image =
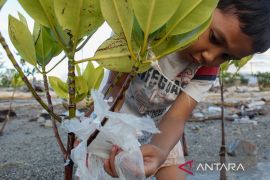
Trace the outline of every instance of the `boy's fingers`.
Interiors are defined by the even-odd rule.
[[[117,177],[118,176],[116,170],[115,169],[114,160],[115,162],[115,157],[117,153],[118,149],[116,146],[113,146],[109,160],[110,164],[110,167],[114,177]]]
[[[146,177],[153,176],[151,175],[155,174],[156,169],[157,168],[152,165],[148,163],[149,164],[145,163],[147,164],[144,164],[144,169]]]
[[[113,176],[113,174],[110,167],[110,163],[108,159],[104,161],[104,169],[109,175]]]
[[[80,142],[77,138],[74,142],[73,147],[77,147],[79,144]]]

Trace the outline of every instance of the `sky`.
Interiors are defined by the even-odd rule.
[[[33,21],[31,17],[27,15],[27,14],[20,5],[17,0],[8,0],[4,7],[2,9],[0,13],[0,30],[2,34],[5,38],[9,46],[15,55],[16,51],[12,44],[9,40],[8,31],[8,15],[10,14],[13,16],[18,17],[18,11],[26,17],[30,31],[32,31],[33,27]],[[75,59],[78,60],[87,58],[92,57],[94,53],[101,43],[105,41],[111,34],[111,30],[109,26],[105,23],[93,36],[86,45],[80,52],[76,54]],[[256,55],[255,55],[251,61],[245,66],[240,70],[240,73],[249,73],[266,72],[270,72],[270,50],[265,53]],[[52,76],[57,76],[64,80],[67,76],[67,59],[57,67],[52,71],[48,74]],[[2,47],[0,47],[0,51],[3,57],[0,61],[5,61],[5,66],[12,69],[12,65],[7,58],[4,53]],[[53,61],[48,65],[48,69],[54,65],[57,61],[63,57],[63,54],[60,54],[57,58],[53,59]],[[230,68],[229,71],[234,72],[235,70],[234,68]],[[80,65],[82,68],[86,66],[86,63]],[[18,60],[21,58],[17,57],[15,58]]]
[[[33,26],[34,23],[32,19],[24,10],[20,5],[17,0],[8,0],[4,7],[2,9],[0,13],[0,30],[2,34],[6,40],[9,46],[13,53],[15,55],[16,51],[9,39],[8,30],[8,16],[11,15],[17,18],[18,18],[18,11],[26,17],[30,31],[32,32]],[[79,60],[87,58],[92,57],[97,49],[106,39],[110,37],[111,33],[111,29],[105,22],[92,37],[86,45],[81,51],[76,54],[75,59]],[[67,60],[64,61],[52,71],[48,74],[51,76],[57,76],[64,80],[67,76]],[[4,60],[5,62],[5,66],[9,68],[13,67],[6,56],[4,51],[3,50],[1,46],[0,49],[1,54],[2,52],[2,57],[3,57],[0,61]],[[64,55],[63,53],[51,61],[47,68],[48,69],[49,69],[54,66],[55,62],[57,63],[59,59],[61,59]],[[83,68],[88,63],[84,63],[79,65]],[[16,57],[17,60],[20,60],[20,57]],[[41,75],[37,77],[37,78],[41,78]]]

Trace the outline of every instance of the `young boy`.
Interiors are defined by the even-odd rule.
[[[236,60],[249,55],[266,51],[270,46],[270,0],[220,0],[217,8],[213,14],[213,19],[209,28],[201,35],[197,41],[182,51],[170,55],[160,60],[159,64],[161,71],[154,68],[136,77],[132,82],[126,94],[122,111],[129,112],[140,116],[145,115],[149,115],[156,120],[161,120],[158,124],[161,133],[151,137],[146,135],[141,141],[143,143],[150,143],[140,147],[144,158],[145,172],[147,176],[154,175],[159,180],[175,180],[184,179],[184,174],[178,168],[179,164],[183,163],[183,157],[182,148],[179,140],[183,134],[185,122],[196,105],[211,86],[218,72],[218,66],[227,60],[234,59]],[[117,174],[114,168],[114,158],[119,150],[114,147],[109,159],[105,161],[104,166],[105,170],[112,176],[117,177]]]

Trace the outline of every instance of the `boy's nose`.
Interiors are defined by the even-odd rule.
[[[207,64],[212,63],[220,57],[222,53],[222,48],[217,47],[213,47],[211,48],[210,48],[202,52],[202,56],[205,63]]]

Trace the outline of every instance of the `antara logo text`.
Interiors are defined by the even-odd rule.
[[[235,163],[230,163],[226,164],[222,163],[199,163],[199,164],[196,169],[196,171],[219,171],[223,170],[230,171],[245,171],[245,170],[244,166],[240,163],[239,164]],[[185,163],[180,165],[179,168],[181,170],[191,175],[194,175],[193,171],[192,173],[193,160],[191,160]]]

